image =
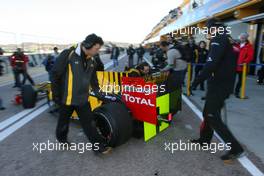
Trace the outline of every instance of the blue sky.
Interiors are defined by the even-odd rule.
[[[18,42],[31,40],[48,41],[54,42],[59,41],[62,43],[67,42],[76,42],[82,40],[87,35],[91,33],[95,33],[103,37],[103,40],[112,41],[136,43],[141,42],[144,38],[159,21],[172,9],[177,7],[182,1],[172,0],[165,0],[167,1],[158,0],[75,0],[0,0],[1,4],[0,9],[1,22],[0,23],[0,43],[1,43],[11,40]]]

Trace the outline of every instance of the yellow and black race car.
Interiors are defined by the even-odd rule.
[[[100,87],[100,91],[104,96],[104,98],[99,98],[92,92],[90,92],[89,100],[94,114],[94,118],[93,120],[98,133],[106,139],[108,146],[116,147],[128,141],[132,136],[139,137],[144,137],[144,140],[147,141],[165,129],[169,127],[174,115],[181,109],[181,86],[177,87],[173,90],[166,91],[167,74],[158,72],[141,77],[136,77],[131,73],[136,71],[131,69],[124,72],[111,72],[105,71],[97,72],[98,83]],[[22,89],[22,96],[23,106],[26,108],[34,107],[39,93],[39,91],[43,97],[43,92],[48,98],[48,102],[52,101],[52,95],[50,82],[44,82],[33,87],[29,85],[24,86]],[[77,114],[74,112],[71,118],[78,119]]]

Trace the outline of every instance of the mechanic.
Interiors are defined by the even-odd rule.
[[[235,80],[236,68],[236,61],[235,52],[233,51],[233,47],[230,41],[226,32],[221,33],[217,32],[219,27],[223,28],[224,27],[221,22],[215,19],[209,19],[206,25],[208,29],[214,28],[208,36],[210,39],[210,47],[206,64],[200,74],[197,76],[192,84],[192,89],[194,89],[201,83],[206,80],[208,81],[208,86],[205,100],[206,100],[204,108],[203,113],[204,120],[201,126],[200,133],[200,138],[192,140],[190,141],[202,145],[210,144],[214,133],[214,131],[223,139],[225,143],[230,143],[231,149],[220,158],[225,161],[237,158],[241,156],[244,152],[242,147],[225,124],[223,122],[221,116],[221,110],[223,106],[225,101],[233,91],[234,84]],[[216,34],[215,37],[210,37],[214,35],[212,34]]]
[[[134,69],[134,68],[128,70],[127,73],[128,73],[130,77],[142,77],[147,76],[151,73],[150,68],[150,66],[145,62],[143,62]]]
[[[94,151],[98,151],[101,153],[106,154],[110,152],[111,148],[105,145],[105,141],[97,132],[96,128],[92,122],[93,116],[90,105],[88,101],[89,91],[89,87],[93,88],[94,93],[99,95],[99,87],[97,79],[96,72],[97,67],[95,59],[92,57],[98,54],[101,47],[104,43],[101,37],[94,34],[91,34],[86,37],[84,41],[80,43],[76,46],[65,50],[59,55],[54,65],[52,72],[52,87],[53,99],[56,103],[60,105],[60,110],[58,122],[56,130],[56,137],[58,142],[62,143],[69,144],[67,137],[69,126],[70,118],[75,109],[80,120],[81,125],[85,134],[93,145],[93,147],[97,143],[99,143],[99,150],[94,149]]]
[[[161,72],[169,72],[169,74],[167,82],[167,90],[165,91],[172,92],[176,88],[182,86],[184,79],[185,70],[187,69],[187,62],[182,59],[182,55],[180,54],[179,50],[175,48],[172,44],[170,44],[166,41],[162,41],[160,46],[163,51],[166,52],[168,61],[168,65],[163,69],[162,68]]]

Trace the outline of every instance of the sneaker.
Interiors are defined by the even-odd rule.
[[[112,151],[112,147],[106,147],[102,150],[100,150],[101,154],[107,155],[108,154]]]
[[[235,95],[234,93],[235,97],[240,99],[240,97],[239,93],[235,93]]]
[[[105,155],[109,154],[112,150],[112,147],[100,147],[99,150],[93,150],[95,154],[101,154]]]
[[[225,161],[232,160],[245,156],[247,154],[243,151],[245,150],[242,150],[238,152],[230,151],[229,151],[225,154],[221,156],[221,160]]]

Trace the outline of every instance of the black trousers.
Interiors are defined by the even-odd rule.
[[[166,92],[170,93],[174,91],[178,88],[181,88],[183,84],[184,80],[185,70],[181,70],[179,71],[170,71],[169,75],[167,79],[166,86]]]
[[[35,84],[33,80],[30,75],[29,75],[27,71],[25,71],[24,70],[23,75],[24,76],[22,84],[24,85],[27,79],[33,86]]]
[[[203,68],[203,66],[197,65],[199,66],[195,66],[195,79],[199,74],[200,72]],[[204,89],[204,82],[200,83],[200,88],[203,89]]]
[[[262,67],[259,71],[258,75],[258,79],[259,83],[263,83],[264,77],[264,66],[262,66]]]
[[[223,108],[225,99],[227,99],[228,95],[222,92],[221,88],[212,89],[209,88],[209,89],[206,96],[206,100],[203,112],[204,121],[201,125],[200,132],[200,140],[204,142],[211,142],[213,135],[214,131],[223,139],[225,143],[231,143],[231,151],[237,152],[243,150],[240,144],[239,143],[228,128],[223,122],[221,116],[221,109]]]
[[[134,56],[133,55],[129,55],[128,60],[128,67],[131,68],[133,67],[134,63]]]
[[[143,56],[138,56],[137,64],[140,64],[142,62],[143,58]]]
[[[33,85],[34,85],[34,81],[33,80],[30,76],[26,70],[18,70],[14,69],[13,71],[15,79],[15,86],[20,87],[25,84],[26,80],[30,80],[28,81]],[[20,78],[22,77],[20,75],[21,75],[23,76],[23,80],[22,83]]]
[[[89,140],[92,144],[97,143],[99,143],[99,147],[104,147],[105,142],[106,143],[105,139],[99,135],[97,131],[94,123],[92,123],[93,115],[91,108],[89,103],[87,103],[81,106],[73,106],[61,105],[60,108],[59,113],[59,117],[56,130],[56,136],[58,141],[63,141],[67,140],[67,137],[69,129],[70,118],[75,109],[76,113],[77,112],[80,122],[81,125],[85,134]]]
[[[235,88],[235,94],[239,94],[240,92],[241,87],[242,83],[242,72],[237,72],[237,76],[238,78]]]

